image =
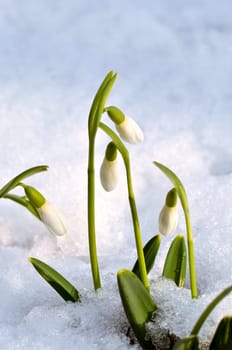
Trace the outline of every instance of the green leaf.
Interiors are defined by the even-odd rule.
[[[90,110],[89,117],[88,122],[89,120],[89,136],[91,140],[95,137],[97,130],[102,114],[104,110],[105,104],[108,96],[117,77],[117,74],[113,74],[111,70],[106,76],[104,79],[97,92],[94,99]]]
[[[150,272],[154,264],[160,245],[161,239],[161,235],[159,234],[160,235],[153,236],[146,244],[143,249],[144,253],[145,262],[146,266],[147,274]],[[141,280],[139,269],[138,259],[137,259],[132,270],[133,274],[134,272]]]
[[[122,269],[117,274],[118,285],[121,298],[123,306],[129,322],[139,342],[144,349],[154,349],[154,347],[149,339],[146,339],[146,329],[145,324],[151,320],[152,315],[157,308],[155,303],[151,297],[148,291],[138,277],[130,270]]]
[[[206,319],[213,310],[221,300],[225,297],[231,292],[232,292],[232,285],[225,289],[218,295],[213,300],[207,307],[203,312],[197,321],[193,328],[191,332],[191,335],[197,335],[200,330]]]
[[[96,113],[99,102],[99,97],[101,93],[104,89],[107,84],[112,77],[113,76],[113,72],[111,70],[105,77],[98,90],[93,100],[90,110],[89,114],[88,123],[89,135],[92,135],[97,132],[93,130],[93,126]]]
[[[46,165],[40,165],[42,166],[38,166],[30,168],[16,176],[0,189],[0,197],[2,197],[10,191],[14,189],[21,181],[27,177],[31,176],[39,172],[45,171],[48,170],[48,166]]]
[[[177,342],[174,347],[173,350],[199,350],[199,344],[198,337],[193,335],[192,335]]]
[[[186,271],[186,248],[184,236],[178,234],[172,242],[167,255],[166,258],[163,270],[163,276],[174,281],[178,287],[183,287],[184,283],[185,283]]]
[[[36,209],[32,204],[27,198],[26,196],[20,196],[13,194],[7,193],[7,194],[2,197],[8,199],[9,199],[23,206],[29,210],[37,219],[41,220],[41,219]]]
[[[38,272],[56,291],[65,301],[69,301],[76,302],[80,300],[78,291],[77,291],[75,287],[60,274],[55,270],[51,267],[40,260],[30,257],[29,260]]]
[[[220,322],[218,326],[212,341],[210,345],[209,350],[231,350],[232,348],[232,316],[225,316]]]

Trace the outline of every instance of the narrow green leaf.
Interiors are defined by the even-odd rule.
[[[172,242],[167,255],[166,258],[163,270],[163,276],[174,281],[178,287],[183,287],[184,283],[185,283],[186,271],[186,248],[184,236],[178,234]]]
[[[199,344],[198,337],[193,335],[192,335],[177,342],[174,347],[173,350],[199,350]]]
[[[154,347],[149,339],[146,339],[146,331],[145,324],[151,320],[152,315],[157,308],[155,303],[151,297],[148,291],[138,277],[130,270],[122,269],[117,274],[118,285],[121,298],[123,306],[129,322],[139,342],[144,349],[154,349]]]
[[[88,122],[89,128],[89,136],[91,139],[95,137],[100,119],[102,114],[103,113],[106,101],[112,87],[116,79],[117,75],[110,71],[106,76],[104,79],[97,92],[94,99],[90,110]]]
[[[197,335],[206,319],[213,310],[221,300],[225,297],[231,292],[232,292],[232,285],[225,289],[217,296],[215,298],[207,307],[203,312],[197,321],[193,328],[191,332],[191,335]]]
[[[77,291],[75,287],[60,274],[58,272],[48,265],[40,260],[30,257],[29,260],[38,272],[56,291],[65,301],[69,301],[76,302],[80,300],[78,291]]]
[[[20,196],[13,194],[7,193],[7,194],[2,197],[8,199],[9,199],[23,206],[29,210],[37,219],[41,220],[41,219],[36,209],[32,204],[27,198],[26,196]]]
[[[114,74],[110,80],[109,80],[104,89],[100,92],[98,104],[94,121],[93,128],[94,132],[97,131],[98,126],[102,116],[105,106],[106,102],[112,88],[117,77],[117,74]]]
[[[96,113],[98,106],[99,101],[99,97],[101,93],[104,89],[108,82],[112,77],[113,76],[113,72],[111,70],[105,77],[99,88],[93,100],[90,110],[89,114],[88,123],[89,135],[93,135],[94,133],[93,126]]]
[[[225,316],[220,322],[215,333],[209,348],[209,350],[231,350],[232,348],[232,316]]]
[[[0,197],[2,197],[10,191],[14,189],[19,183],[20,182],[27,177],[31,176],[39,172],[45,171],[48,170],[48,166],[46,165],[40,165],[42,166],[38,166],[30,168],[21,173],[15,177],[11,180],[5,185],[0,189]]]
[[[145,262],[146,266],[147,274],[150,272],[153,266],[160,246],[161,240],[161,235],[159,234],[160,235],[153,236],[146,244],[143,249],[144,253]],[[133,274],[134,272],[141,280],[139,269],[138,259],[137,259],[132,270]]]

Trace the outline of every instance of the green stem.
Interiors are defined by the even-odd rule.
[[[149,285],[145,261],[142,242],[141,233],[135,198],[133,190],[131,173],[130,164],[129,152],[128,151],[120,139],[113,130],[111,130],[108,126],[101,122],[100,121],[99,126],[112,140],[120,152],[122,156],[125,165],[127,180],[128,193],[133,225],[137,251],[140,276],[143,283],[146,288],[149,289]]]
[[[114,72],[109,72],[106,76],[99,88],[94,98],[90,111],[88,120],[89,142],[88,167],[88,229],[89,247],[91,267],[93,279],[94,286],[95,290],[101,287],[99,268],[98,262],[96,242],[95,221],[95,176],[94,163],[95,141],[99,123],[102,116],[107,98],[116,79],[117,75],[112,73]]]
[[[187,237],[188,253],[189,266],[190,276],[191,292],[192,298],[197,298],[198,294],[197,289],[197,282],[195,265],[194,250],[194,246],[192,234],[192,228],[189,214],[185,211],[184,212],[186,224]]]
[[[95,220],[95,181],[94,158],[94,151],[95,137],[89,143],[89,147],[88,170],[88,233],[90,258],[92,274],[94,286],[95,290],[101,287],[101,283],[100,278],[98,261],[96,243]]]
[[[162,164],[157,162],[153,163],[168,177],[175,187],[177,191],[184,213],[186,225],[187,237],[188,252],[189,266],[190,277],[191,291],[192,298],[197,298],[198,294],[197,289],[197,284],[195,264],[194,251],[194,246],[192,234],[192,229],[189,211],[189,208],[187,195],[184,187],[181,181],[172,170],[171,170]]]
[[[229,286],[220,293],[207,307],[201,315],[193,328],[190,334],[191,335],[197,335],[199,331],[206,319],[216,306],[220,301],[232,291],[232,286]]]
[[[139,270],[141,279],[145,287],[149,290],[149,285],[147,273],[146,266],[143,249],[143,245],[141,236],[141,232],[137,210],[134,194],[133,190],[131,174],[130,165],[130,163],[129,158],[125,164],[127,179],[128,194],[133,224],[135,237],[136,246],[138,258]]]

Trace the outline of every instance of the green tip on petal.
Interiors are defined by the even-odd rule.
[[[107,146],[105,154],[106,158],[108,161],[112,161],[116,160],[117,156],[117,148],[113,142],[110,142]]]
[[[110,106],[110,107],[105,108],[105,110],[110,118],[114,123],[118,125],[122,123],[125,119],[125,116],[123,112],[118,108],[114,106]]]
[[[166,205],[169,207],[175,207],[177,203],[177,192],[175,188],[171,189],[167,194],[166,199]]]
[[[30,201],[35,207],[36,208],[40,208],[45,204],[46,200],[45,198],[38,190],[31,186],[25,186],[24,190],[26,195]]]

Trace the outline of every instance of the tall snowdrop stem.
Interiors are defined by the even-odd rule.
[[[94,157],[94,142],[90,142],[89,147],[89,151],[88,174],[88,224],[89,240],[89,244],[90,260],[92,272],[93,281],[95,290],[101,287],[101,283],[99,269],[97,253],[96,241],[95,220],[95,180]]]
[[[137,210],[134,193],[133,189],[131,171],[129,153],[128,151],[120,139],[108,126],[101,122],[100,121],[99,126],[112,140],[118,149],[122,156],[125,165],[127,180],[127,184],[129,201],[132,219],[134,231],[136,245],[138,260],[140,276],[143,283],[146,288],[149,289],[149,285],[144,255],[143,250],[143,246],[139,221]]]
[[[192,228],[191,224],[190,217],[189,213],[184,211],[185,220],[186,224],[187,240],[188,252],[189,266],[190,278],[191,290],[192,294],[192,298],[197,298],[198,294],[197,289],[196,272],[195,267],[194,246],[194,245],[192,233]]]
[[[190,217],[188,201],[187,195],[184,187],[181,181],[176,175],[175,173],[168,168],[162,164],[157,162],[154,162],[154,166],[155,165],[168,177],[175,187],[179,197],[184,213],[186,226],[187,238],[188,252],[189,266],[190,278],[191,292],[192,298],[197,298],[198,294],[197,289],[197,284],[196,273],[194,253],[194,246],[193,239],[191,222]]]
[[[88,233],[89,247],[90,259],[93,281],[94,286],[95,290],[101,288],[101,284],[99,268],[97,252],[96,236],[95,223],[95,171],[94,167],[95,143],[96,134],[98,129],[99,123],[102,116],[107,98],[116,79],[117,75],[110,71],[106,76],[98,90],[93,101],[90,111],[89,115],[88,124],[89,144],[88,161],[88,183],[87,190],[88,192],[87,197],[88,203],[87,207],[88,211]]]
[[[130,162],[128,158],[128,162],[124,164],[126,169],[127,182],[129,201],[131,212],[134,230],[136,246],[137,250],[138,259],[140,275],[143,283],[146,288],[149,289],[149,284],[147,274],[145,261],[143,249],[143,245],[142,241],[141,232],[138,215],[137,210],[134,193],[133,190],[131,173]]]

